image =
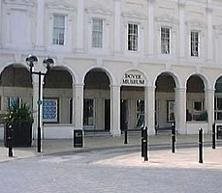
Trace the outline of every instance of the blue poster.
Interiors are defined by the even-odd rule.
[[[44,99],[43,102],[43,121],[46,122],[58,122],[58,114],[57,116],[58,110],[58,100],[56,99]]]

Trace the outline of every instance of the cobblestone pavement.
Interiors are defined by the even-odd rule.
[[[138,148],[130,147],[125,149],[121,148],[113,149],[93,150],[86,152],[73,152],[45,155],[19,160],[14,160],[0,163],[0,181],[1,193],[138,193],[144,192],[149,193],[219,193],[222,191],[221,187],[222,175],[222,148],[217,148],[215,151],[210,148],[206,148],[204,152],[204,163],[199,165],[198,161],[196,148],[178,149],[174,155],[170,150],[149,151],[149,162],[144,162],[140,155]]]

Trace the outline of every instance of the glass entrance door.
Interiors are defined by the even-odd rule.
[[[83,122],[84,128],[94,129],[95,125],[95,110],[94,110],[95,108],[94,99],[84,99],[84,113]]]

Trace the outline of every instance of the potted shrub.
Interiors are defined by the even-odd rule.
[[[29,106],[27,104],[23,103],[20,107],[16,105],[10,107],[7,112],[4,116],[4,143],[7,148],[8,146],[8,137],[11,136],[12,138],[12,146],[15,147],[29,147],[31,146],[32,138],[32,128],[33,118],[32,113]]]

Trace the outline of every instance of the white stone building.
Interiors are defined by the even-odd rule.
[[[1,74],[0,91],[0,109],[2,114],[13,103],[26,102],[33,106],[35,120],[33,128],[35,132],[36,124],[38,92],[38,78],[34,75],[30,78],[29,69],[24,59],[30,54],[36,55],[39,59],[36,71],[46,71],[42,66],[43,58],[52,57],[55,61],[55,65],[42,80],[44,104],[43,117],[43,138],[70,138],[73,134],[73,129],[83,129],[89,131],[107,131],[114,135],[119,135],[124,127],[124,123],[128,122],[128,129],[138,129],[143,122],[148,126],[150,135],[155,133],[155,128],[168,127],[175,121],[177,131],[184,134],[196,133],[201,126],[208,133],[214,121],[219,122],[222,118],[222,1],[218,0],[61,0],[0,0],[0,70]],[[0,134],[3,138],[3,125]]]

